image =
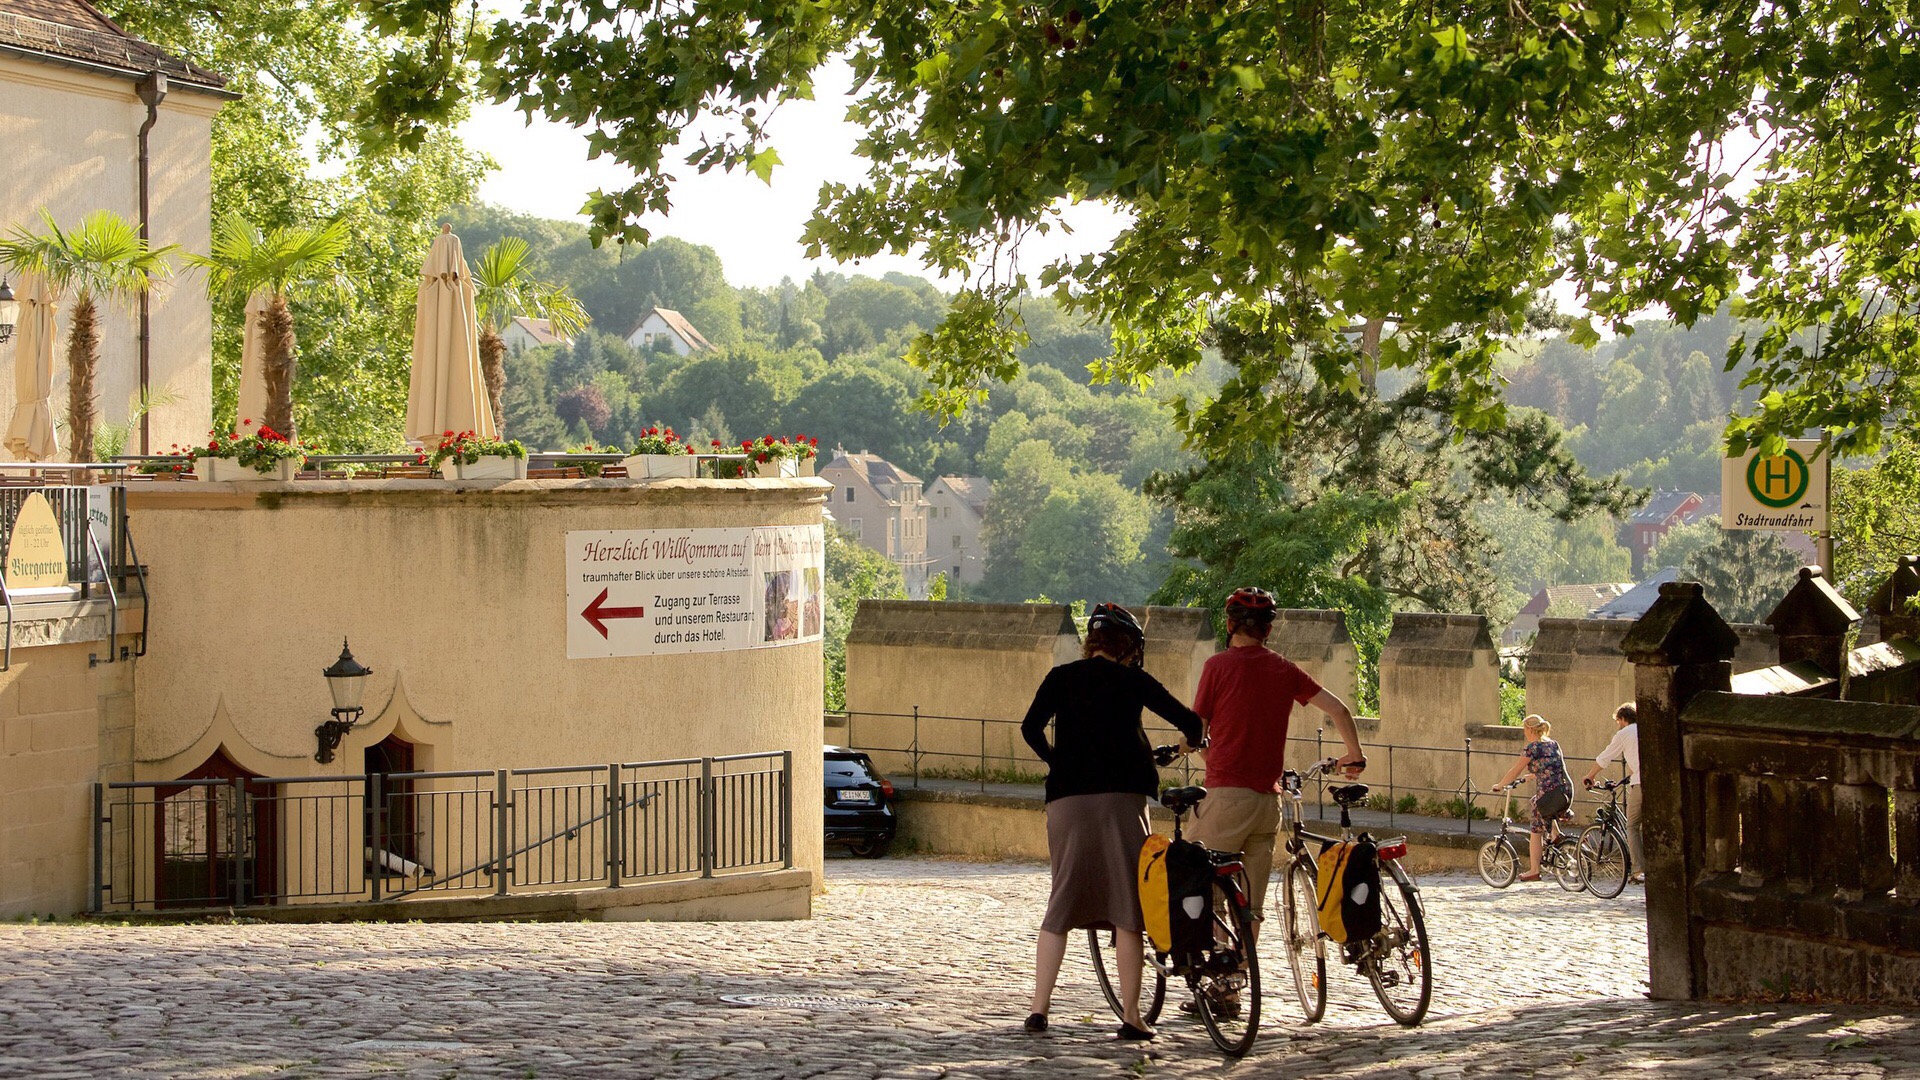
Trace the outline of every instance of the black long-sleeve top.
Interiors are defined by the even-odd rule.
[[[1022,735],[1038,757],[1049,765],[1045,788],[1046,801],[1077,795],[1107,793],[1137,793],[1152,798],[1158,794],[1158,776],[1141,719],[1143,709],[1149,709],[1183,731],[1189,743],[1197,743],[1203,734],[1202,720],[1148,673],[1101,657],[1094,657],[1054,667],[1044,679],[1022,724]],[[1055,722],[1054,739],[1050,745],[1045,731],[1049,718]]]

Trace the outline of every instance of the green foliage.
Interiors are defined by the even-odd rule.
[[[34,273],[58,291],[85,300],[117,302],[130,300],[167,275],[177,244],[151,248],[134,223],[103,209],[88,214],[72,227],[62,228],[48,211],[40,210],[41,232],[16,222],[0,242],[0,264],[12,269]]]
[[[942,571],[934,575],[928,584],[927,597],[928,601],[943,602],[949,598],[949,584],[947,572]]]
[[[1900,555],[1920,553],[1920,444],[1912,433],[1900,432],[1888,439],[1883,454],[1864,468],[1835,468],[1831,474],[1835,554],[1834,583],[1855,606],[1863,609],[1876,590],[1896,566]]]
[[[1762,531],[1721,529],[1718,516],[1708,515],[1685,527],[1672,530],[1654,553],[1662,566],[1678,565],[1685,580],[1701,582],[1707,600],[1727,622],[1759,622],[1771,612],[1795,581],[1802,559],[1775,534]]]
[[[825,534],[826,607],[823,622],[824,694],[825,708],[830,711],[844,710],[845,706],[845,676],[846,642],[860,599],[906,599],[904,581],[899,568],[833,524],[827,524]]]
[[[473,265],[476,311],[482,322],[497,332],[504,329],[514,316],[548,320],[555,336],[571,339],[585,329],[588,320],[583,306],[564,286],[543,279],[538,275],[528,242],[518,236],[507,236],[487,245]]]
[[[262,231],[237,212],[230,212],[215,222],[210,251],[205,255],[189,255],[189,262],[205,270],[210,293],[223,299],[245,301],[252,293],[262,290],[284,299],[320,294],[329,288],[344,289],[346,284],[332,272],[348,244],[348,231],[338,219],[317,224],[293,224]]]
[[[1525,718],[1525,688],[1523,684],[1508,679],[1503,671],[1500,686],[1500,710],[1499,725],[1519,727]]]

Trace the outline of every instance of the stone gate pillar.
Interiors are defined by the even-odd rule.
[[[1827,580],[1821,567],[1805,566],[1800,569],[1796,583],[1765,620],[1777,635],[1780,665],[1786,665],[1804,661],[1810,662],[1834,679],[1830,696],[1837,699],[1843,696],[1848,670],[1846,641],[1849,631],[1859,622],[1859,615]]]
[[[1702,586],[1692,582],[1662,583],[1658,601],[1633,625],[1621,647],[1636,667],[1636,697],[1642,778],[1642,847],[1646,858],[1650,994],[1654,999],[1683,1000],[1695,998],[1704,984],[1702,943],[1693,940],[1690,891],[1706,841],[1701,794],[1685,783],[1681,713],[1696,694],[1729,690],[1737,636],[1704,598]]]
[[[1920,594],[1920,556],[1904,555],[1899,558],[1897,567],[1875,593],[1869,602],[1869,611],[1877,617],[1879,629],[1878,639],[1884,641],[1904,637],[1920,639],[1920,616],[1907,611],[1907,604],[1915,596]]]

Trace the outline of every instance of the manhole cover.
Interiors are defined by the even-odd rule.
[[[884,999],[802,994],[746,994],[742,995],[722,995],[721,1000],[730,1004],[751,1007],[799,1009],[815,1011],[842,1011],[895,1008],[900,1006],[899,1002]]]

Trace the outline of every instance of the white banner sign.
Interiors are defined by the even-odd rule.
[[[813,525],[744,528],[570,532],[566,534],[568,658],[656,655],[772,647],[819,640],[823,629],[824,528]]]
[[[1741,457],[1723,459],[1721,526],[1731,530],[1782,530],[1820,532],[1828,529],[1828,455],[1817,454],[1818,440],[1789,440],[1784,455],[1764,457],[1755,449]]]

